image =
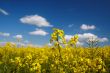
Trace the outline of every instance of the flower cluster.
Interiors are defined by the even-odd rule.
[[[78,38],[79,38],[77,34],[71,38],[68,43],[71,45],[76,45],[77,41],[78,43]]]
[[[52,29],[55,31],[51,34],[51,42],[55,41],[59,42],[59,39],[61,39],[63,43],[66,43],[66,41],[64,37],[64,31],[56,28]]]
[[[61,43],[62,44],[63,43],[63,44],[68,44],[68,45],[76,45],[77,42],[78,42],[78,38],[79,38],[78,35],[73,36],[69,41],[69,42],[67,43],[66,39],[65,38],[64,36],[66,35],[65,35],[63,30],[57,29],[57,28],[52,29],[55,31],[51,34],[51,39],[50,42],[54,42],[55,44],[57,44],[57,45]],[[61,43],[61,42],[63,42]]]

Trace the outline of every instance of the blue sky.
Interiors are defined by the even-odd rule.
[[[110,26],[110,0],[0,0],[0,32],[4,33],[5,34],[1,34],[0,40],[3,41],[16,41],[15,38],[21,38],[23,39],[22,42],[27,41],[34,44],[41,45],[47,44],[49,41],[50,35],[52,32],[52,28],[56,27],[64,30],[66,35],[67,40],[68,39],[75,34],[79,34],[79,35],[81,38],[80,45],[82,42],[83,44],[82,39],[85,39],[85,37],[89,37],[91,35],[98,38],[102,43],[106,44],[110,44],[109,40],[110,38],[110,34],[109,30]]]

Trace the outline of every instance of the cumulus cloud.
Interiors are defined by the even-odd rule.
[[[91,40],[98,40],[100,42],[108,42],[108,38],[104,37],[102,38],[97,36],[97,35],[90,33],[86,33],[82,34],[78,34],[79,36],[79,41],[82,41],[90,39]]]
[[[9,13],[4,10],[0,8],[0,13],[4,14],[5,15],[9,15]]]
[[[108,38],[104,37],[105,38],[99,38],[99,42],[108,42],[109,41]]]
[[[46,44],[49,46],[52,46],[52,44],[50,43]]]
[[[83,30],[94,30],[96,28],[95,25],[90,25],[82,24],[80,28]]]
[[[83,42],[79,42],[79,40],[76,44],[76,45],[81,46],[85,45],[84,44]]]
[[[86,41],[87,43],[88,39],[91,39],[92,37],[92,40],[98,40],[100,42],[108,42],[109,41],[108,38],[104,37],[102,38],[97,36],[97,35],[90,33],[84,33],[82,34],[78,34],[79,38],[78,43],[77,41],[77,45],[84,45]],[[69,38],[71,38],[75,35],[65,35],[65,37],[67,41],[71,39]]]
[[[21,35],[15,35],[14,38],[19,39],[23,39],[23,36]]]
[[[33,25],[40,27],[52,27],[52,25],[50,25],[50,24],[47,20],[47,19],[41,16],[37,15],[31,15],[23,17],[19,20],[23,23]]]
[[[10,35],[10,33],[4,33],[0,32],[0,36],[9,37]]]
[[[35,35],[46,36],[48,33],[42,29],[36,29],[35,31],[31,32],[28,33],[31,35]]]
[[[82,34],[78,34],[79,38],[79,42],[80,40],[82,42],[86,40],[87,42],[87,39],[93,38],[96,39],[99,37],[94,34],[90,33],[84,33]]]
[[[73,36],[74,35],[65,35],[66,40],[70,40]]]

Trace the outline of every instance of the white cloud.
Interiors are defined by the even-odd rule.
[[[10,33],[4,33],[0,32],[0,36],[9,37],[10,35]]]
[[[104,37],[105,38],[99,38],[99,42],[108,42],[109,41],[108,38]]]
[[[35,35],[46,36],[48,33],[45,31],[41,29],[36,29],[35,31],[31,32],[28,33],[31,35]]]
[[[52,44],[50,43],[46,44],[49,46],[52,46]]]
[[[91,33],[85,33],[83,34],[78,34],[79,38],[79,41],[85,41],[86,40],[87,42],[87,39],[94,38],[95,39],[99,37]]]
[[[90,33],[84,33],[82,34],[78,34],[79,38],[78,43],[77,41],[77,45],[84,45],[85,43],[85,41],[86,43],[88,39],[91,40],[91,39],[94,40],[98,40],[100,42],[108,42],[109,41],[108,38],[105,37],[101,38],[94,34]],[[69,38],[71,38],[75,35],[65,35],[65,37],[67,41],[71,39]]]
[[[79,40],[76,44],[76,45],[81,46],[85,45],[84,44],[83,42],[79,42]]]
[[[20,20],[21,22],[26,24],[35,25],[39,27],[52,27],[52,25],[50,25],[50,23],[46,20],[47,19],[43,17],[38,15],[30,15],[28,16],[22,17]]]
[[[9,15],[9,13],[4,10],[0,8],[0,13],[4,14],[5,15]]]
[[[67,40],[69,40],[74,36],[72,35],[65,35],[65,39]]]
[[[86,33],[82,34],[78,34],[79,36],[79,41],[84,41],[89,39],[90,40],[98,40],[100,42],[108,42],[109,41],[108,38],[105,37],[101,38],[94,34],[90,33]]]
[[[23,39],[23,36],[21,35],[15,35],[14,38],[19,39]]]
[[[82,24],[80,28],[83,30],[94,30],[96,28],[95,25],[90,25]]]

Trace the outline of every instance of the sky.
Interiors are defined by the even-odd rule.
[[[37,45],[44,45],[49,43],[50,35],[53,31],[52,32],[52,28],[56,28],[63,29],[65,32],[65,38],[68,40],[77,33],[79,36],[79,42],[76,44],[83,45],[86,39],[90,37],[92,37],[90,36],[97,38],[100,42],[101,43],[105,45],[110,45],[110,30],[109,32],[110,24],[110,0],[0,0],[0,42],[16,42],[16,39],[22,39],[22,43],[31,43]]]

